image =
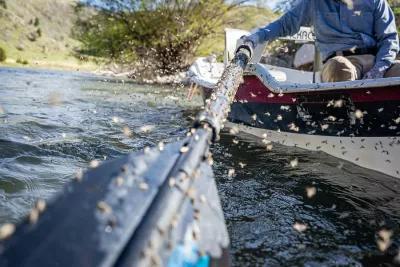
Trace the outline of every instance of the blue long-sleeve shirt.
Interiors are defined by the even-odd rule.
[[[386,0],[350,0],[354,6],[347,6],[342,0],[298,0],[295,4],[293,8],[277,20],[266,26],[258,30],[257,33],[261,41],[270,41],[280,37],[292,35],[298,32],[301,26],[313,26],[316,37],[316,45],[324,59],[331,55],[337,51],[343,51],[358,48],[369,48],[376,47],[378,51],[376,57],[375,67],[388,67],[393,63],[399,50],[399,42],[394,15]]]

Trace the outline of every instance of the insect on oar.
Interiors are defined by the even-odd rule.
[[[28,218],[15,229],[7,225],[0,228],[0,266],[181,266],[191,264],[190,266],[229,265],[229,240],[211,166],[212,160],[208,144],[218,139],[219,132],[229,111],[229,107],[242,79],[243,72],[251,56],[252,51],[248,46],[241,46],[235,57],[225,70],[221,79],[211,97],[207,102],[204,110],[197,118],[194,126],[183,141],[130,154],[122,158],[103,163],[99,167],[91,169],[65,186],[64,190],[45,208],[43,203],[34,208]]]

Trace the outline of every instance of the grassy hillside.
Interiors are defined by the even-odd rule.
[[[23,65],[24,61],[30,66],[35,66],[53,68],[93,70],[99,67],[95,64],[90,62],[84,62],[74,57],[73,52],[81,44],[71,37],[71,32],[76,16],[73,7],[79,0],[0,0],[0,46],[5,49],[7,56],[6,65]],[[230,11],[227,15],[227,23],[218,29],[216,29],[216,33],[203,42],[198,50],[198,56],[210,55],[212,53],[222,56],[224,48],[224,28],[231,27],[229,28],[251,29],[257,26],[262,26],[277,16],[268,9],[261,9],[254,7],[241,7]],[[6,8],[1,5],[1,2],[5,3]]]
[[[90,63],[82,62],[73,56],[73,50],[80,45],[77,41],[71,38],[71,31],[75,18],[73,7],[77,0],[5,0],[6,8],[0,7],[0,47],[5,49],[7,56],[7,64],[14,64],[19,65],[15,62],[27,62],[32,66],[39,66],[60,68],[81,69],[94,69],[96,66]]]

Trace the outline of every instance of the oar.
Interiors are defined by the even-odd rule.
[[[229,265],[229,240],[219,199],[211,167],[212,160],[208,145],[217,139],[229,111],[229,107],[241,82],[244,70],[251,56],[251,49],[247,46],[241,46],[235,57],[225,70],[211,97],[207,102],[204,110],[197,118],[194,126],[183,141],[128,155],[122,158],[103,163],[99,167],[92,169],[65,186],[64,190],[46,207],[41,202],[32,210],[27,219],[14,230],[12,225],[3,225],[0,229],[0,266],[207,266],[213,264],[223,266]]]

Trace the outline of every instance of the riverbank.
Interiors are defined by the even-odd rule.
[[[55,61],[35,60],[31,62],[27,61],[21,61],[17,59],[8,59],[4,62],[0,62],[0,67],[4,67],[27,68],[33,68],[53,70],[79,71],[90,72],[94,73],[100,70],[101,66],[96,64],[92,62],[82,62],[78,60],[70,59],[62,61]]]
[[[110,78],[117,78],[128,79],[143,84],[154,84],[165,85],[182,84],[186,85],[188,83],[188,79],[186,75],[186,71],[184,71],[171,75],[162,76],[156,75],[152,78],[142,78],[134,74],[134,72],[121,69],[115,64],[97,64],[92,61],[82,61],[72,58],[62,61],[57,61],[35,60],[31,62],[26,62],[26,64],[16,62],[18,61],[14,59],[8,59],[4,62],[0,62],[0,68],[6,68],[8,67],[26,69],[24,68],[35,69],[48,70],[67,71],[82,72]]]

